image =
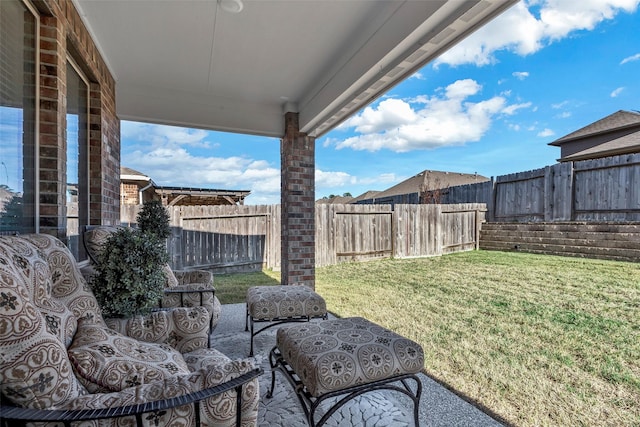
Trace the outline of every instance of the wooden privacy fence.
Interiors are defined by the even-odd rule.
[[[500,176],[494,180],[482,183],[449,188],[442,198],[442,203],[457,203],[466,202],[485,203],[487,207],[487,220],[494,222],[557,222],[576,221],[599,222],[605,221],[624,222],[640,221],[640,154],[631,154],[584,161],[559,163],[542,169]]]
[[[387,257],[403,258],[440,255],[446,253],[478,248],[480,225],[484,220],[486,208],[484,204],[432,205],[396,205],[393,211],[390,205],[349,205],[317,204],[315,217],[316,227],[316,266],[325,266],[353,260],[366,260]],[[280,269],[280,205],[263,206],[189,206],[168,208],[172,230],[168,245],[172,268],[177,269],[201,268],[244,271],[265,268]],[[122,205],[121,220],[123,224],[133,224],[140,206]]]

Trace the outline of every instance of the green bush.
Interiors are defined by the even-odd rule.
[[[167,239],[170,235],[169,215],[165,207],[161,205],[161,201],[153,200],[144,203],[137,216],[137,223],[139,228],[143,233],[150,234],[161,240]]]
[[[110,236],[106,242],[103,250],[98,257],[96,269],[97,273],[92,285],[93,291],[106,317],[116,317],[125,318],[150,312],[152,308],[156,307],[163,294],[166,281],[166,277],[162,269],[169,259],[164,247],[157,244],[157,239],[141,231],[126,228],[118,231]]]

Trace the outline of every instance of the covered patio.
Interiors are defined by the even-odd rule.
[[[38,233],[56,236],[71,249],[77,261],[87,260],[79,241],[84,226],[120,224],[120,119],[280,138],[281,162],[281,284],[315,286],[315,141],[512,5],[518,0],[439,0],[405,1],[391,0],[307,1],[249,0],[165,1],[55,0],[3,0],[2,29],[9,60],[2,70],[9,84],[3,85],[0,107],[19,111],[15,163],[11,157],[6,173],[18,176],[19,188],[12,188],[11,198],[18,200],[8,222],[2,222],[1,233]],[[495,421],[421,374],[430,392],[422,396],[433,401],[419,405],[424,425],[495,425]],[[410,409],[384,395],[372,395],[372,401],[358,403],[352,419],[337,418],[338,424],[401,425],[411,423]],[[260,425],[304,425],[304,420],[290,391],[277,392],[270,404],[260,396]],[[237,343],[242,321],[243,305],[224,307],[223,322],[212,337],[229,356],[237,359],[247,356]],[[266,367],[264,356],[273,344],[273,335],[264,334],[256,363]],[[439,416],[434,401],[450,405]],[[79,139],[70,150],[69,134]],[[270,374],[260,379],[263,390]],[[72,118],[77,118],[77,127],[70,129]],[[384,402],[393,401],[391,413]]]
[[[267,355],[276,340],[274,328],[256,336],[256,353],[254,357],[256,365],[264,368],[264,374],[259,378],[260,382],[261,397],[258,412],[258,426],[269,426],[305,427],[308,425],[302,408],[293,390],[280,373],[276,373],[276,385],[274,396],[270,398],[266,397],[271,384],[271,372]],[[374,427],[407,426],[413,425],[413,410],[411,400],[402,394],[385,390],[366,393],[348,403],[328,419],[325,426],[359,426]],[[419,408],[419,421],[421,427],[452,426],[498,427],[502,424],[436,381],[424,374],[420,373],[423,390]],[[221,320],[212,335],[212,341],[219,350],[233,358],[245,358],[249,348],[249,332],[245,332],[243,327],[245,311],[245,304],[224,304],[222,310]],[[323,414],[334,403],[331,399],[321,405],[319,414]]]
[[[119,119],[266,136],[280,138],[282,223],[282,283],[314,285],[314,204],[315,140],[431,61],[513,4],[516,0],[430,1],[250,1],[233,0],[168,2],[122,2],[72,0],[115,82],[115,113]]]

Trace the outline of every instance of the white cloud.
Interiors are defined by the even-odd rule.
[[[554,117],[563,119],[564,118],[568,118],[572,116],[572,113],[566,111],[556,115],[556,116]]]
[[[502,110],[502,113],[507,115],[511,115],[515,114],[518,110],[527,108],[531,107],[532,103],[530,102],[526,102],[528,103],[514,104],[510,105],[506,107]]]
[[[619,87],[617,88],[611,92],[610,97],[614,98],[621,94],[621,92],[626,88],[622,87]]]
[[[530,107],[531,103],[507,105],[505,96],[495,96],[486,100],[472,101],[468,99],[479,94],[482,88],[475,80],[465,79],[454,82],[445,88],[437,90],[438,94],[433,96],[421,95],[409,100],[391,99],[382,100],[377,106],[367,107],[362,113],[355,116],[345,122],[343,129],[353,128],[360,134],[341,140],[334,139],[325,141],[325,145],[335,145],[337,149],[348,148],[359,150],[377,151],[385,148],[399,153],[419,149],[430,149],[443,146],[462,145],[468,142],[477,141],[487,132],[496,116],[515,114],[517,110]]]
[[[358,177],[342,171],[324,171],[316,168],[315,173],[315,182],[316,190],[325,192],[329,191],[335,193],[342,193],[349,190],[355,186],[367,186],[371,188],[385,188],[392,184],[398,183],[408,177],[399,176],[394,173],[384,173],[376,176],[362,177]]]
[[[537,136],[540,137],[549,137],[555,135],[555,133],[553,130],[546,128],[538,133]]]
[[[358,183],[363,184],[377,186],[377,185],[384,186],[390,184],[394,184],[402,181],[409,177],[399,176],[394,173],[384,173],[374,177],[362,178],[358,178]]]
[[[637,54],[624,58],[620,63],[620,65],[626,64],[626,63],[640,60],[640,53],[637,53]]]
[[[280,203],[280,168],[271,166],[268,161],[242,156],[219,157],[211,156],[199,156],[190,153],[185,147],[202,146],[205,142],[208,132],[162,126],[123,122],[123,142],[126,138],[133,149],[123,151],[122,164],[142,172],[149,176],[159,185],[238,190],[249,190],[253,193],[247,201],[253,204]]]
[[[560,109],[568,105],[569,103],[569,101],[562,101],[562,102],[554,104],[551,105],[551,108],[556,109]]]
[[[380,102],[377,109],[370,107],[365,108],[361,114],[354,116],[346,121],[345,127],[355,127],[356,131],[363,133],[374,133],[387,128],[408,124],[416,120],[416,114],[406,102],[396,99],[386,99]]]
[[[521,80],[523,80],[529,76],[529,72],[513,72],[512,75],[518,79]]]
[[[356,178],[345,172],[329,172],[316,169],[315,172],[315,184],[317,189],[340,187],[348,185],[352,185],[356,183]]]
[[[503,50],[514,52],[522,56],[532,54],[555,41],[565,38],[575,31],[591,30],[602,21],[610,19],[622,11],[633,12],[638,6],[640,0],[545,0],[543,1],[522,1],[512,7],[437,59],[435,65],[442,64],[457,65],[472,63],[480,66],[497,62],[495,52]],[[539,10],[538,17],[533,14],[534,10]]]
[[[160,125],[123,121],[121,127],[121,134],[123,139],[134,139],[140,141],[150,142],[156,146],[173,147],[177,147],[185,145],[193,147],[209,147],[209,143],[205,139],[209,136],[209,132],[199,129],[191,129],[164,125]]]

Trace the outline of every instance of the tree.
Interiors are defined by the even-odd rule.
[[[169,214],[166,208],[162,205],[160,201],[152,200],[144,203],[142,208],[137,216],[137,220],[138,226],[142,232],[153,236],[160,240],[165,240],[170,236],[171,232],[169,222]]]

